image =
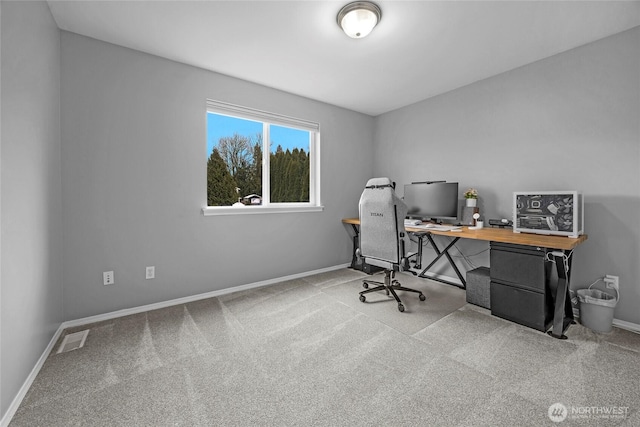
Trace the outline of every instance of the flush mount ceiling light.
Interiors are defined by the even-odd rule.
[[[339,12],[337,16],[337,23],[350,38],[362,38],[367,36],[373,29],[381,19],[381,10],[376,4],[366,1],[357,1],[345,5]]]

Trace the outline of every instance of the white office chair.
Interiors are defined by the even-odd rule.
[[[384,282],[378,282],[367,279],[363,279],[363,286],[366,290],[360,292],[360,302],[366,302],[365,294],[381,290],[385,290],[387,294],[391,293],[397,302],[399,311],[404,312],[404,306],[397,294],[397,290],[418,293],[421,301],[427,299],[421,291],[403,287],[395,278],[395,271],[409,270],[409,263],[405,255],[405,244],[406,234],[404,226],[404,220],[408,210],[404,203],[395,193],[393,183],[387,178],[374,178],[369,180],[361,196],[359,204],[360,228],[360,238],[359,251],[365,263],[383,268],[385,275]],[[369,285],[377,285],[370,289]]]

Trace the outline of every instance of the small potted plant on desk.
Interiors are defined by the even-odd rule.
[[[477,202],[478,194],[477,190],[473,188],[468,188],[464,193],[464,197],[466,200],[466,206],[469,207],[475,207],[477,206]]]

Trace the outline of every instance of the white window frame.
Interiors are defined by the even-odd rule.
[[[314,122],[223,102],[207,99],[207,112],[260,122],[263,126],[262,194],[262,206],[203,206],[202,211],[204,216],[217,215],[253,214],[276,213],[305,212],[318,212],[324,209],[321,203],[320,192],[320,125]],[[270,203],[270,196],[270,148],[270,142],[269,125],[276,125],[308,131],[310,136],[309,156],[310,154],[309,202],[285,203]]]

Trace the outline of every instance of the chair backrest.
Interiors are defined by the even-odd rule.
[[[374,178],[369,180],[361,196],[359,204],[360,228],[360,253],[367,263],[387,268],[392,268],[388,264],[399,264],[404,255],[403,250],[404,246],[402,242],[405,236],[404,220],[407,214],[407,208],[403,201],[396,195],[391,181],[387,178]]]

